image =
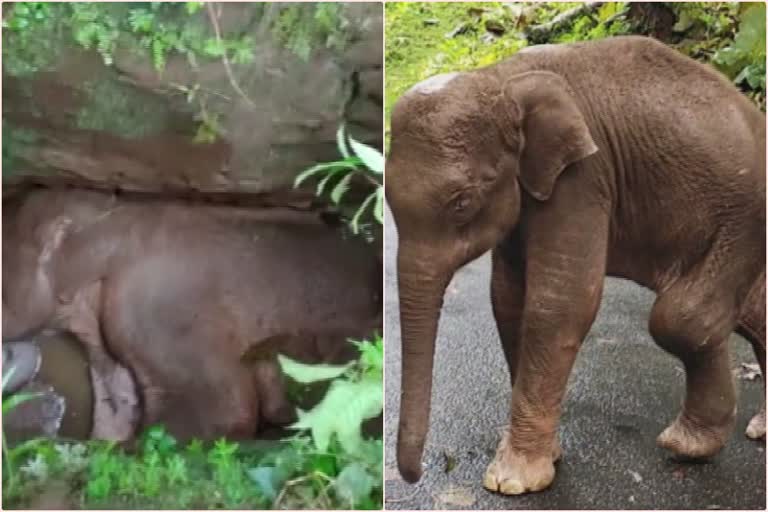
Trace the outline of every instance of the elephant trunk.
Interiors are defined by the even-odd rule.
[[[438,322],[445,289],[450,278],[449,274],[440,277],[430,276],[416,266],[401,250],[398,254],[398,269],[402,351],[401,395],[397,451],[398,467],[403,478],[410,483],[418,481],[421,476],[421,461],[429,423],[433,362]]]

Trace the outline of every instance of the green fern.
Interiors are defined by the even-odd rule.
[[[289,428],[297,430],[309,430],[317,451],[326,452],[335,438],[345,453],[359,455],[363,445],[362,424],[367,420],[380,415],[383,409],[383,341],[378,337],[373,341],[354,342],[360,352],[360,357],[356,364],[336,367],[303,365],[284,357],[279,358],[282,370],[289,377],[297,381],[306,383],[334,379],[323,400],[310,411],[298,411],[299,420]]]
[[[354,234],[359,234],[363,225],[363,221],[369,214],[378,224],[383,224],[383,205],[384,199],[383,188],[381,184],[384,170],[384,158],[381,152],[350,137],[346,134],[343,124],[337,131],[337,145],[339,152],[343,158],[336,161],[317,164],[303,171],[295,178],[294,187],[298,187],[311,178],[318,179],[315,194],[320,196],[330,189],[329,197],[333,204],[339,206],[352,185],[352,180],[356,177],[362,178],[372,189],[361,203],[354,208],[354,212],[348,220],[348,225]]]

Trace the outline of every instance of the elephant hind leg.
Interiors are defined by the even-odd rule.
[[[236,371],[230,371],[229,375],[216,378],[210,375],[201,375],[197,383],[165,379],[161,382],[157,380],[152,384],[142,382],[142,393],[145,409],[143,429],[158,423],[164,425],[175,438],[184,441],[195,438],[209,440],[225,437],[233,439],[250,439],[254,437],[260,420],[260,406],[258,393],[249,375],[244,375]]]
[[[765,271],[760,276],[755,282],[743,308],[736,331],[750,342],[761,370],[762,378],[766,379],[766,294]],[[760,411],[750,420],[746,430],[746,435],[753,439],[764,438],[766,433],[766,408],[764,395]]]
[[[753,277],[747,275],[735,265],[724,270],[718,262],[722,256],[713,251],[698,265],[660,292],[651,311],[649,330],[656,343],[682,361],[686,374],[686,394],[682,410],[676,420],[656,438],[659,445],[681,456],[693,458],[709,457],[718,453],[728,439],[735,423],[736,413],[736,392],[734,386],[728,349],[728,341],[739,320],[741,307]]]
[[[294,408],[288,400],[283,376],[278,363],[275,359],[258,361],[254,365],[255,379],[258,393],[260,398],[260,413],[265,423],[277,426],[284,426],[296,420],[296,414]]]
[[[133,378],[128,369],[122,366],[116,365],[107,377],[108,382],[104,381],[102,375],[92,366],[90,370],[94,396],[93,425],[91,438],[118,441],[126,441],[132,438],[140,421],[140,414],[139,399]]]

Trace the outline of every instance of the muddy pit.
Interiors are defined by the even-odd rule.
[[[8,438],[12,442],[43,436],[82,440],[89,438],[94,426],[94,391],[89,362],[82,342],[71,334],[50,328],[42,333],[9,342],[7,346],[32,345],[38,347],[41,361],[39,368],[19,391],[39,393],[38,397],[20,405],[4,416],[4,425]],[[237,207],[233,209],[215,202],[182,201],[216,217],[226,218],[227,222],[248,224],[259,223],[289,227],[311,225],[316,229],[331,230],[343,239],[337,225],[329,227],[327,213],[294,199],[290,204],[278,207],[279,199],[274,198],[272,207],[250,208]],[[345,362],[357,357],[354,348],[334,335],[316,333],[310,336],[278,337],[266,343],[268,352],[305,353],[308,362]],[[292,393],[292,405],[305,410],[321,401],[327,387],[326,383],[303,389],[301,394]],[[153,194],[120,194],[121,200],[130,202],[133,206],[150,207],[166,200]],[[14,201],[6,202],[6,226],[12,225],[15,219],[14,200],[25,202],[28,194],[42,191],[38,187],[13,195]],[[285,428],[259,424],[255,438],[276,439],[287,433]],[[140,409],[144,398],[136,379],[135,368],[118,360],[127,367],[132,376]],[[379,418],[366,424],[365,431],[369,434],[381,434],[382,422]],[[341,282],[332,293],[340,297],[348,291]],[[63,193],[81,193],[80,189],[66,188]],[[241,360],[245,365],[252,354],[246,353]],[[337,266],[349,265],[340,256]],[[169,197],[168,202],[179,202],[179,198]],[[375,246],[370,246],[370,254],[376,253]],[[307,272],[302,268],[296,268],[295,273]],[[380,328],[381,320],[379,315],[376,328]],[[312,251],[312,247],[305,247],[301,251]],[[4,360],[4,371],[10,366]],[[161,368],[166,363],[156,360]],[[101,192],[96,192],[97,196],[107,196]]]
[[[3,218],[7,201],[33,193],[37,186],[97,189],[148,202],[167,199],[209,204],[212,210],[237,206],[247,212],[243,217],[301,224],[313,215],[316,223],[340,227],[339,216],[318,204],[313,189],[292,190],[295,177],[310,165],[339,158],[335,134],[342,123],[354,139],[382,149],[383,6],[375,3],[339,4],[334,7],[338,44],[330,45],[313,40],[311,54],[301,55],[275,35],[275,26],[289,14],[306,21],[315,19],[316,7],[311,4],[222,3],[216,7],[221,37],[252,40],[253,62],[227,70],[221,58],[199,58],[196,66],[184,55],[170,52],[162,74],[157,72],[151,59],[120,41],[108,66],[95,49],[85,49],[72,42],[70,30],[40,30],[30,38],[17,38],[9,31],[3,32]],[[81,346],[65,335],[37,341],[43,351],[43,367],[32,385],[47,397],[24,404],[4,420],[12,437],[33,436],[57,426],[58,436],[84,438],[91,428],[92,386]],[[194,15],[169,10],[165,15],[182,26],[202,26],[206,34],[211,31],[205,9]],[[346,200],[357,205],[369,194],[368,184],[353,182]],[[209,140],[199,140],[203,112],[217,125]],[[56,397],[63,394],[66,405],[56,426]],[[66,9],[51,6],[51,20],[59,24]],[[127,16],[128,5],[113,5],[112,17]],[[309,402],[319,400],[323,390],[310,393]],[[33,61],[26,57],[31,50],[38,58]],[[233,89],[233,77],[243,94]],[[197,91],[192,102],[187,92]],[[27,47],[29,41],[45,43]]]

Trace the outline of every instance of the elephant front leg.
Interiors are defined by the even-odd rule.
[[[522,320],[524,307],[525,291],[524,263],[520,253],[520,246],[519,241],[511,238],[498,246],[492,253],[491,298],[493,313],[499,336],[510,376],[510,383],[514,393],[519,360]],[[558,460],[561,452],[559,440],[556,435],[552,445],[553,460]]]
[[[525,303],[520,332],[519,358],[512,402],[510,423],[485,474],[484,485],[487,489],[505,494],[517,494],[542,490],[552,483],[555,472],[554,463],[559,455],[557,430],[565,388],[579,348],[596,315],[601,297],[605,268],[605,238],[599,236],[603,231],[593,227],[586,232],[579,229],[560,231],[558,240],[531,240],[527,243],[525,278],[526,282]]]
[[[138,397],[133,379],[129,371],[117,363],[107,351],[99,320],[100,301],[102,285],[99,281],[78,292],[68,304],[62,308],[62,318],[65,328],[78,338],[84,346],[88,356],[94,400],[94,409],[92,438],[119,441],[127,440],[132,436],[139,418]]]
[[[519,254],[519,249],[513,241],[498,246],[492,254],[491,295],[492,308],[495,321],[510,375],[510,384],[514,388],[517,372],[522,319],[524,305],[525,287],[523,262]]]

